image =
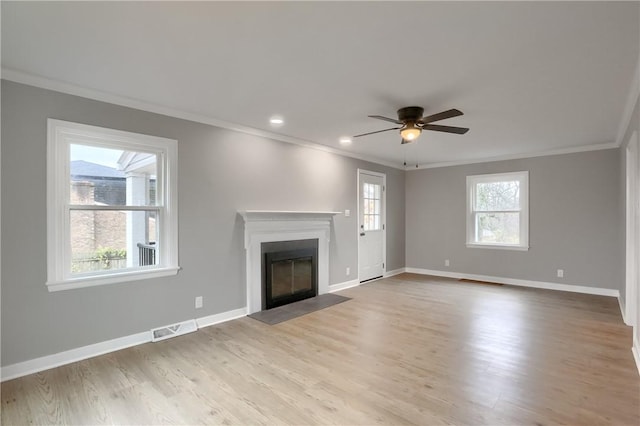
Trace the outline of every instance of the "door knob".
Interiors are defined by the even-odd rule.
[[[362,232],[361,231],[360,236],[364,236],[365,234],[366,233]]]

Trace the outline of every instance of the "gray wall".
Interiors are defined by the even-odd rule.
[[[619,174],[619,149],[598,151],[411,171],[406,175],[406,239],[407,267],[538,281],[615,289],[621,289],[624,275],[620,260],[623,255],[621,241]],[[530,250],[524,251],[466,248],[466,176],[470,175],[516,171],[529,170],[530,206]],[[556,278],[556,269],[565,269],[565,278]],[[450,267],[444,267],[444,259],[451,259]]]
[[[387,173],[387,270],[402,268],[405,263],[405,175],[403,171],[320,151],[196,123],[9,82],[3,80],[2,85],[2,344],[2,365],[8,365],[82,346],[136,333],[179,321],[228,311],[246,306],[243,239],[243,222],[236,212],[245,209],[356,211],[357,167]],[[179,240],[181,272],[173,277],[49,293],[45,287],[46,273],[46,133],[47,117],[176,139],[179,143]],[[356,216],[336,216],[332,232],[330,267],[330,285],[356,278],[356,274],[345,275],[346,266],[357,272],[357,231]],[[204,296],[204,308],[195,311],[194,296]]]

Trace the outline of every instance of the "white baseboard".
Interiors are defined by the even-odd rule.
[[[413,268],[407,267],[405,272],[426,275],[430,275],[460,279],[467,279],[519,286],[546,289],[597,295],[607,296],[619,298],[619,291],[611,289],[556,283],[517,279],[482,275],[470,274],[447,271],[432,270],[417,268]]]
[[[359,286],[360,285],[359,280],[355,279],[353,280],[347,281],[340,283],[329,285],[329,293],[331,293],[343,290],[350,288]]]
[[[134,346],[152,341],[150,331],[143,332],[77,348],[46,356],[2,367],[1,372],[1,381],[5,381],[31,374],[64,365]]]
[[[329,292],[331,293],[339,291],[358,286],[361,284],[357,279],[344,282],[335,284],[329,286]],[[382,278],[386,278],[394,276],[405,272],[405,268],[400,268],[395,270],[384,272]],[[377,281],[375,280],[367,281],[368,282]]]
[[[148,329],[147,331],[142,332],[61,352],[6,366],[1,368],[0,375],[0,380],[2,382],[24,376],[86,359],[138,345],[146,343],[151,341],[151,334]],[[197,324],[199,329],[205,327],[245,316],[247,311],[245,307],[238,309],[196,319]]]
[[[625,307],[623,302],[620,296],[618,297],[618,301],[622,317],[623,321],[626,325],[630,326],[632,325],[629,321],[628,323],[626,318],[625,311]]]
[[[225,322],[235,319],[243,317],[247,315],[247,308],[243,307],[238,309],[208,316],[195,319],[199,328],[202,328]]]
[[[634,335],[633,340],[632,353],[638,370],[639,376],[640,374],[640,343],[637,338],[636,335],[636,331],[634,327]]]
[[[406,268],[400,268],[394,270],[385,272],[383,276],[385,278],[391,277],[406,272]]]

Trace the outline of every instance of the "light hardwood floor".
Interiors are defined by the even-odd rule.
[[[143,345],[2,383],[2,424],[354,424],[583,425],[640,425],[640,379],[631,354],[631,329],[623,324],[616,298],[460,282],[450,279],[405,274],[339,292],[354,299],[272,327],[246,317],[162,342]]]

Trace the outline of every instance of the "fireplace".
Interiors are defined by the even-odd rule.
[[[315,296],[318,294],[317,288],[318,264],[318,239],[270,242],[261,243],[262,259],[262,309],[266,310]]]
[[[247,313],[251,314],[265,309],[263,300],[264,290],[262,278],[263,272],[263,263],[262,243],[285,242],[307,240],[317,240],[316,295],[328,293],[329,285],[329,247],[332,218],[340,212],[320,211],[282,211],[246,210],[239,212],[245,223],[244,229],[246,257],[246,281]],[[300,270],[303,265],[298,265]]]

